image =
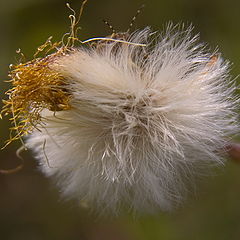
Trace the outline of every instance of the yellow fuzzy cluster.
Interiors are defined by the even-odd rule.
[[[12,84],[12,88],[7,91],[8,100],[3,100],[4,106],[2,112],[4,115],[12,114],[11,120],[12,124],[10,138],[7,143],[7,144],[27,134],[41,122],[40,112],[44,109],[48,109],[53,112],[57,111],[66,110],[70,108],[69,100],[70,96],[66,88],[66,80],[57,72],[51,68],[51,64],[64,53],[59,51],[43,58],[38,58],[31,61],[13,66],[9,74]]]

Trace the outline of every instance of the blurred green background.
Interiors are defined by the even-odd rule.
[[[122,216],[117,219],[107,219],[97,218],[86,210],[78,208],[74,202],[64,202],[59,199],[58,191],[49,180],[44,177],[37,169],[37,164],[30,153],[24,153],[25,162],[24,169],[16,174],[6,175],[0,175],[0,239],[7,240],[130,240],[240,240],[240,165],[232,162],[227,162],[226,167],[213,176],[208,178],[198,185],[199,190],[195,197],[187,202],[184,207],[171,214],[160,213],[155,216],[143,216],[139,218],[128,216]],[[168,21],[190,23],[195,26],[195,33],[200,32],[201,41],[208,42],[213,51],[218,46],[224,57],[234,63],[232,67],[232,75],[237,76],[240,72],[240,34],[239,19],[240,1],[228,0],[220,0],[216,1],[206,0],[197,1],[191,0],[121,0],[89,0],[80,23],[82,28],[79,34],[81,40],[96,36],[104,36],[110,33],[109,29],[103,24],[102,19],[107,19],[119,32],[127,29],[132,17],[143,3],[146,5],[135,24],[135,28],[141,28],[148,25],[154,30],[161,29]],[[9,85],[3,81],[8,79],[8,67],[10,63],[16,63],[16,49],[20,48],[30,60],[37,47],[52,35],[56,41],[60,40],[63,34],[68,31],[69,23],[68,17],[70,13],[65,4],[65,0],[0,0],[0,75],[1,99]],[[20,143],[15,143],[0,152],[0,169],[13,168],[20,163],[15,154]],[[0,124],[1,136],[1,146],[8,137],[8,123],[5,118]],[[69,1],[76,11],[82,5],[80,0]]]

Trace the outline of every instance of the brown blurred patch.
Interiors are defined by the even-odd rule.
[[[231,143],[227,148],[228,154],[231,159],[232,160],[236,162],[240,163],[240,144],[238,143]]]

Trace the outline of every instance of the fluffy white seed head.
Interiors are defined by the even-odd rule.
[[[148,28],[133,34],[126,40],[130,42],[145,43],[145,47],[137,45],[110,41],[102,41],[88,47],[83,47],[59,57],[51,64],[51,68],[60,73],[68,82],[66,88],[70,96],[70,109],[57,112],[46,110],[40,112],[44,123],[27,138],[27,146],[35,151],[44,173],[55,178],[63,194],[67,197],[87,201],[90,207],[103,211],[115,212],[126,206],[138,211],[169,210],[181,203],[188,192],[188,185],[193,183],[197,175],[205,174],[208,168],[223,163],[223,153],[230,136],[236,132],[235,110],[236,100],[233,95],[234,87],[228,76],[228,63],[223,61],[218,54],[207,53],[204,46],[198,43],[198,36],[191,37],[191,29],[185,30],[170,28],[162,35],[155,38]]]

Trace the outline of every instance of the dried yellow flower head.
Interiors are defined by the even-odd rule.
[[[71,96],[66,87],[67,83],[66,79],[55,69],[52,66],[57,59],[72,51],[75,42],[80,40],[76,37],[78,28],[77,27],[85,4],[88,0],[84,0],[81,7],[78,18],[76,18],[74,10],[67,3],[67,7],[74,13],[68,17],[71,19],[70,32],[64,35],[62,41],[53,43],[51,41],[51,37],[42,45],[38,47],[33,60],[11,66],[9,76],[11,78],[12,88],[6,92],[8,99],[3,101],[4,105],[1,112],[1,115],[11,115],[10,120],[13,126],[10,129],[10,136],[4,147],[13,141],[19,139],[30,132],[39,125],[42,121],[40,113],[44,108],[54,112],[71,109],[69,101]],[[40,52],[45,52],[45,55],[41,58],[36,57]],[[66,44],[64,42],[64,36],[68,36]],[[47,55],[48,51],[53,51],[52,54]]]
[[[28,133],[32,130],[32,128],[41,122],[40,112],[45,108],[55,112],[56,111],[66,110],[70,108],[69,100],[70,96],[65,87],[67,83],[63,77],[57,72],[51,68],[51,64],[54,60],[65,53],[61,51],[56,52],[43,58],[38,58],[31,61],[13,66],[9,74],[13,87],[7,91],[8,99],[3,101],[4,102],[3,113],[8,114],[12,114],[11,122],[15,125],[10,129],[16,132],[15,136],[11,136],[9,141],[15,140]]]

